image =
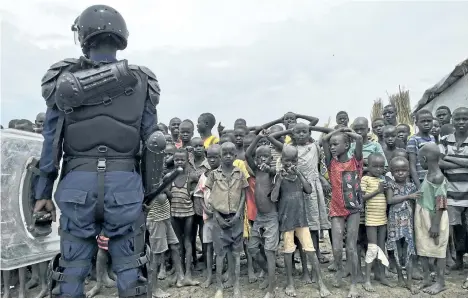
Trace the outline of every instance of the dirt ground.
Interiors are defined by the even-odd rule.
[[[446,290],[434,297],[439,298],[468,298],[468,291],[460,287],[466,278],[468,271],[463,271],[453,271],[448,275],[446,275]],[[371,293],[367,292],[359,285],[359,289],[361,297],[377,298],[426,298],[430,296],[422,292],[416,295],[412,295],[408,290],[400,287],[396,287],[392,288],[380,285],[375,281],[376,293]],[[162,289],[170,293],[172,298],[197,298],[214,297],[215,291],[215,285],[213,284],[207,289],[200,287],[189,287],[177,288],[168,286],[168,280],[159,281]],[[247,277],[246,260],[241,261],[242,265],[241,270],[241,293],[243,298],[260,298],[264,297],[264,291],[259,289],[259,282],[250,284]],[[345,298],[349,287],[350,277],[346,278],[344,287],[337,289],[332,286],[333,273],[327,270],[329,263],[321,265],[323,277],[326,285],[332,293],[332,297]],[[295,278],[297,297],[315,298],[319,297],[317,284],[307,285],[301,282],[300,269],[300,264],[296,264],[297,269]],[[277,268],[277,286],[276,297],[286,297],[284,291],[285,283],[284,268]],[[103,288],[101,292],[96,298],[117,297],[117,288]],[[27,291],[26,296],[31,298],[36,296],[39,292],[39,288],[35,288]],[[194,278],[203,283],[205,277],[202,272],[194,272]],[[330,247],[328,241],[320,244],[321,249],[330,251]],[[225,297],[232,297],[232,289],[227,289],[224,294]],[[10,291],[13,298],[17,297],[18,293],[16,287]],[[94,284],[93,280],[86,287],[86,291],[90,289]],[[397,278],[395,274],[390,280],[396,284]],[[332,260],[332,255],[328,253],[327,257]]]

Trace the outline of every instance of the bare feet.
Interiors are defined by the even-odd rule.
[[[412,278],[414,280],[423,280],[423,277],[418,267],[416,265],[413,269],[413,273]]]
[[[153,298],[169,298],[170,296],[170,294],[166,292],[165,292],[159,288],[157,288],[152,294]]]
[[[225,271],[222,278],[223,282],[225,282],[229,280],[230,279],[230,275],[229,271]]]
[[[215,294],[214,298],[223,298],[223,291],[222,289],[218,289]]]
[[[233,298],[240,298],[241,296],[241,294],[239,286],[235,286],[237,287],[234,287],[233,294]]]
[[[254,270],[250,270],[249,272],[248,270],[249,283],[255,283],[258,279],[254,272],[252,271]]]
[[[182,282],[184,286],[196,286],[200,284],[200,282],[191,278],[192,277],[186,276],[185,277]]]
[[[275,298],[275,292],[267,292],[264,297],[265,298]]]
[[[347,297],[350,298],[358,298],[359,296],[359,294],[357,290],[356,285],[351,285],[350,288],[350,290]]]
[[[421,290],[431,285],[431,281],[429,277],[427,280],[424,280],[420,283],[422,284],[419,284],[418,288]]]
[[[321,298],[323,298],[327,297],[331,295],[331,293],[323,283],[322,281],[319,286],[319,290]]]
[[[340,273],[338,272],[336,272],[334,276],[333,285],[336,288],[340,288],[342,283],[342,277]]]
[[[463,284],[462,287],[464,289],[468,289],[468,277]]]
[[[208,288],[211,285],[212,281],[212,277],[207,277],[207,279],[200,285],[204,288]]]
[[[335,263],[334,262],[332,263],[328,266],[328,271],[332,272],[336,272],[337,271],[337,267]]]
[[[302,279],[302,280],[304,283],[305,284],[312,284],[312,280],[308,272],[303,272]]]
[[[295,297],[297,296],[296,291],[294,285],[288,285],[287,287],[286,285],[285,291],[286,295],[291,297]]]
[[[363,287],[366,291],[371,292],[375,292],[375,288],[372,285],[370,281],[366,282],[363,285]]]
[[[261,270],[258,276],[259,279],[261,279],[265,277],[265,272],[262,270]]]
[[[229,278],[228,280],[223,283],[223,287],[224,289],[228,289],[232,287],[233,287],[234,281],[233,279]]]
[[[445,285],[440,284],[442,283],[436,282],[431,286],[424,289],[423,288],[423,292],[424,292],[430,295],[435,295],[445,290],[446,289]]]
[[[175,283],[176,287],[180,288],[184,286],[184,277],[182,276],[178,277],[177,276]],[[172,284],[171,282],[170,285]]]
[[[262,290],[266,289],[269,285],[269,281],[266,279],[264,280],[260,283],[259,288]]]
[[[91,290],[86,293],[86,298],[92,298],[99,294],[101,290],[101,286],[97,284],[91,289]]]
[[[108,275],[104,274],[102,279],[104,280],[102,281],[103,285],[107,288],[111,288],[116,287],[116,281],[112,280]]]
[[[409,286],[408,288],[410,291],[412,295],[414,295],[418,294],[420,290],[419,289],[417,286],[413,285]]]

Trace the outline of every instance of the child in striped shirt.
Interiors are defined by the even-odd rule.
[[[385,249],[385,244],[387,233],[387,216],[386,212],[387,204],[385,192],[386,192],[386,184],[383,176],[385,172],[385,155],[374,153],[368,156],[368,171],[367,175],[363,176],[361,180],[361,188],[363,196],[363,202],[365,205],[365,219],[366,231],[368,242],[368,247],[365,260],[366,264],[366,277],[364,289],[370,292],[374,292],[375,290],[370,281],[370,274],[373,262],[376,258],[380,260],[383,265],[388,266],[388,261],[381,249]],[[382,284],[390,286],[385,274],[384,268],[380,264],[375,273],[379,277]]]

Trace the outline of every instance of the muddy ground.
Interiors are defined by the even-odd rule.
[[[447,290],[433,297],[452,298],[468,298],[468,291],[461,287],[468,273],[466,269],[463,271],[452,271],[446,277],[446,282]],[[194,298],[213,297],[215,293],[215,287],[213,283],[208,289],[200,287],[189,287],[177,288],[168,286],[169,283],[167,279],[160,282],[160,286],[165,290],[170,293],[172,298]],[[408,298],[412,297],[421,298],[431,297],[422,292],[417,295],[413,295],[406,289],[399,287],[392,288],[380,285],[375,281],[376,293],[366,292],[360,284],[359,289],[361,297],[384,298]],[[246,260],[242,260],[241,275],[241,287],[242,297],[247,298],[262,298],[265,292],[259,289],[259,282],[250,284],[247,277]],[[306,285],[301,281],[300,270],[300,264],[296,263],[297,270],[295,278],[297,297],[306,297],[313,298],[319,297],[317,284]],[[345,285],[342,289],[337,289],[332,286],[333,273],[327,270],[328,264],[321,265],[323,278],[333,297],[343,298],[347,296],[350,279],[349,277],[345,279]],[[284,289],[285,283],[284,268],[277,268],[277,288],[276,297],[285,297]],[[117,297],[117,288],[103,288],[101,293],[95,298]],[[26,292],[26,297],[35,297],[39,292],[39,288],[37,287]],[[205,276],[203,272],[194,272],[194,278],[203,283]],[[319,245],[322,249],[330,252],[330,247],[327,240]],[[10,291],[13,298],[18,297],[18,293],[16,287]],[[224,292],[225,297],[232,297],[232,289],[229,289]],[[92,280],[86,287],[86,292],[95,284]],[[396,284],[397,278],[394,274],[390,280]],[[328,253],[327,257],[332,260],[332,256]],[[280,261],[281,265],[284,262]]]

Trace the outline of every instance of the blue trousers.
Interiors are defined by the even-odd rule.
[[[143,191],[141,176],[135,172],[125,172],[121,171],[109,172],[105,173],[104,223],[95,223],[95,208],[97,200],[97,172],[70,171],[60,182],[55,193],[55,200],[61,212],[60,223],[60,229],[75,238],[61,238],[61,256],[66,262],[79,261],[84,261],[83,265],[63,268],[63,274],[78,277],[78,280],[60,282],[60,297],[84,297],[84,280],[91,270],[93,257],[97,251],[97,242],[73,240],[74,239],[92,239],[102,232],[109,239],[108,250],[113,260],[138,254],[134,247],[136,236],[129,236],[137,228],[137,224],[144,220],[144,215],[142,211]],[[117,277],[117,287],[120,294],[131,287],[138,279],[142,269],[137,268],[129,269],[123,269],[117,265],[112,265]],[[127,234],[130,238],[124,238]]]

